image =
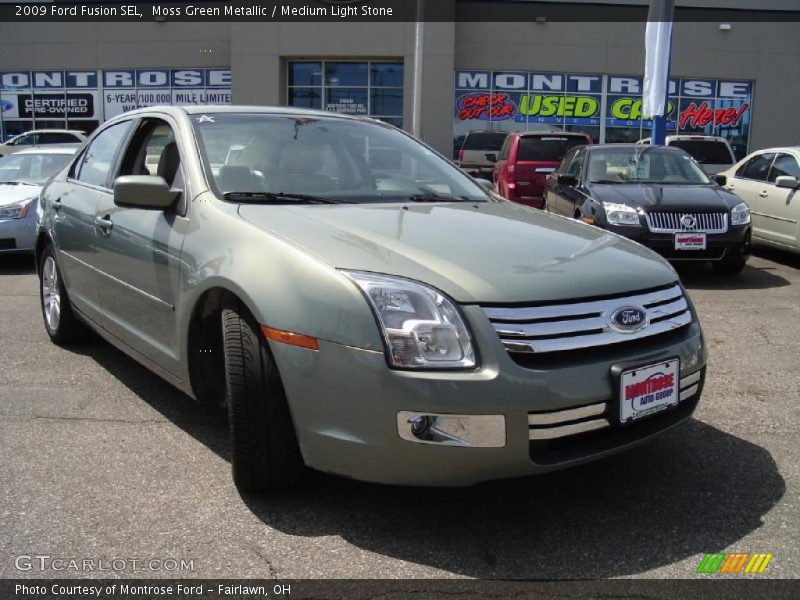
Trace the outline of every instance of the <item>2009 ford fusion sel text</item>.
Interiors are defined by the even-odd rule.
[[[240,107],[153,108],[129,112],[104,124],[70,164],[42,192],[43,215],[36,242],[44,323],[55,344],[76,343],[89,328],[201,402],[228,406],[234,480],[241,490],[276,490],[296,485],[306,467],[369,481],[421,485],[458,485],[545,472],[605,456],[643,441],[687,419],[696,408],[703,386],[707,356],[697,315],[673,268],[662,258],[639,244],[598,228],[510,203],[483,188],[445,159],[398,129],[373,120],[293,109]]]

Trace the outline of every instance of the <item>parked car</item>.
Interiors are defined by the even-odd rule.
[[[708,177],[688,153],[676,147],[611,144],[577,148],[567,155],[557,171],[548,179],[546,191],[546,207],[550,212],[583,220],[646,245],[671,261],[710,261],[719,274],[737,275],[744,267],[749,257],[751,236],[750,211],[746,203]]]
[[[36,238],[36,225],[38,220],[37,203],[42,187],[47,179],[66,166],[70,159],[75,153],[77,146],[61,147],[24,150],[0,159],[0,253],[19,252],[33,252]]]
[[[509,200],[537,208],[542,208],[544,201],[544,190],[547,176],[555,170],[568,151],[579,145],[588,145],[592,143],[592,138],[584,133],[558,132],[540,132],[512,133],[508,135],[500,151],[499,156],[495,156],[496,163],[492,176],[492,181],[498,194]]]
[[[464,171],[473,176],[490,180],[494,166],[494,162],[508,134],[507,132],[497,131],[472,131],[466,135],[458,153],[457,163]]]
[[[54,145],[67,145],[69,148],[82,143],[86,140],[85,134],[79,131],[70,130],[48,129],[41,129],[27,132],[13,137],[4,143],[0,145],[0,157],[8,155],[30,148]]]
[[[713,175],[725,170],[736,162],[736,158],[730,144],[725,138],[714,136],[684,134],[667,136],[665,141],[667,146],[673,146],[684,150],[692,156],[701,166],[706,173]],[[647,145],[651,145],[651,138],[646,138],[636,143]]]
[[[800,221],[800,160],[800,146],[793,147],[771,148],[752,153],[723,174],[727,178],[726,189],[735,193],[746,201],[751,208],[753,235],[754,242],[800,253],[800,231],[797,226]]]
[[[515,205],[482,188],[447,159],[400,130],[370,119],[290,108],[192,106],[148,108],[126,113],[103,124],[77,158],[42,191],[45,212],[37,240],[42,312],[47,333],[56,344],[76,343],[87,326],[197,400],[229,408],[234,482],[243,490],[282,489],[297,483],[305,466],[358,479],[396,484],[457,485],[544,472],[582,463],[631,447],[686,420],[697,406],[705,379],[706,345],[691,301],[668,263],[642,246],[603,231]],[[371,171],[371,149],[394,150],[394,170]],[[161,148],[156,172],[143,175],[153,139],[172,139]]]

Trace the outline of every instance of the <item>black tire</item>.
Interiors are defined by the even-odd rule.
[[[40,303],[43,319],[47,333],[53,343],[64,346],[76,343],[86,339],[88,331],[85,325],[78,320],[71,306],[54,250],[51,245],[47,245],[42,251],[38,270],[40,282]]]
[[[749,243],[745,243],[734,250],[727,253],[722,260],[716,261],[712,263],[714,270],[718,275],[729,276],[737,276],[744,268],[749,258]]]
[[[228,408],[232,450],[232,473],[237,488],[243,492],[279,491],[293,488],[299,484],[305,469],[281,379],[267,342],[251,315],[239,301],[233,301],[222,310],[222,324],[225,366],[226,400]]]

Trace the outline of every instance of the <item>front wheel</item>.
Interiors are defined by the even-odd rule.
[[[87,331],[85,326],[76,317],[70,303],[56,259],[55,252],[53,246],[49,245],[43,250],[39,267],[41,308],[46,330],[52,342],[59,345],[66,345],[80,341],[85,338]]]
[[[252,492],[277,491],[295,487],[300,481],[305,468],[298,444],[285,393],[279,373],[268,344],[255,320],[241,303],[237,301],[229,304],[222,312],[226,393],[232,449],[232,468],[234,481],[239,491]]]

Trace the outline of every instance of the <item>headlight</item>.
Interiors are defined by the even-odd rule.
[[[639,213],[633,208],[628,205],[604,202],[603,205],[606,212],[606,217],[609,224],[615,225],[636,226],[640,225]]]
[[[731,211],[731,225],[735,226],[740,225],[748,225],[751,221],[751,216],[749,206],[743,202],[734,207]]]
[[[26,217],[29,209],[37,199],[37,197],[33,197],[13,204],[0,207],[0,219],[21,219]]]
[[[470,334],[455,304],[437,290],[415,281],[384,275],[344,271],[361,290],[370,304],[380,325],[387,347],[387,357],[391,366],[408,369],[470,369],[476,367],[476,357]]]

